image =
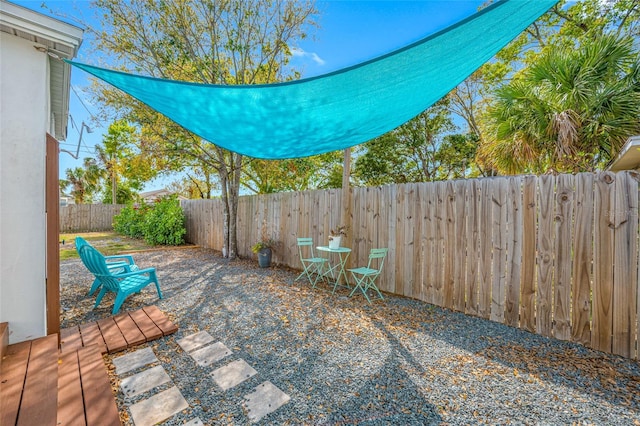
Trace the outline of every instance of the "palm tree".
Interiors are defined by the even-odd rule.
[[[489,111],[489,139],[481,148],[481,155],[503,173],[544,172],[550,170],[569,172],[592,170],[609,162],[617,153],[628,137],[640,132],[640,54],[634,49],[633,38],[604,34],[582,42],[581,46],[556,49],[542,54],[539,60],[509,84],[498,90],[496,102]]]
[[[92,158],[85,158],[83,167],[78,167],[66,170],[66,179],[60,181],[61,188],[65,189],[70,186],[71,188],[70,195],[73,197],[76,204],[82,204],[90,201],[93,194],[98,190],[101,177],[102,178],[103,172]]]

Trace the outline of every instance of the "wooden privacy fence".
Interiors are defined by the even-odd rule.
[[[369,248],[390,247],[390,253],[379,283],[381,290],[418,299],[443,307],[503,323],[543,335],[576,342],[595,349],[637,359],[640,330],[640,296],[638,274],[638,181],[635,174],[602,172],[597,174],[522,176],[384,186],[352,189],[350,232],[344,245],[353,248],[350,266],[366,264]],[[329,228],[339,225],[341,214],[341,190],[329,190],[241,197],[238,215],[239,255],[251,257],[250,247],[258,238],[263,219],[271,235],[282,243],[274,255],[274,261],[293,267],[300,268],[296,242],[296,236],[313,237],[317,245],[326,245]],[[187,217],[188,241],[218,250],[222,245],[222,205],[219,199],[182,202]]]
[[[119,213],[125,205],[97,204],[77,204],[60,207],[60,232],[101,231],[108,231],[113,230],[113,217]]]

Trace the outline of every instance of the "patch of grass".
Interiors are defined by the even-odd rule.
[[[120,238],[121,236],[115,232],[110,231],[108,232],[97,232],[75,233],[61,233],[59,237],[60,241],[64,240],[69,243],[73,243],[74,239],[78,236],[82,237],[88,241],[105,239]]]
[[[59,235],[60,247],[60,261],[79,257],[75,247],[75,237],[80,236],[88,241],[104,255],[114,255],[129,251],[142,250],[153,248],[154,246],[146,244],[144,241],[123,236],[115,232],[89,232],[85,233],[64,233]]]

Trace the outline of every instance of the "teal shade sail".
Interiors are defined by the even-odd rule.
[[[358,65],[317,77],[277,84],[236,86],[226,85],[206,85],[140,76],[72,62],[77,67],[120,89],[204,139],[226,149],[256,158],[277,159],[304,157],[347,148],[366,142],[399,126],[425,110],[454,88],[555,4],[558,0],[502,0],[456,24],[399,50]]]

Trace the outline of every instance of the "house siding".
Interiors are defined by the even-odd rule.
[[[51,123],[48,56],[34,48],[33,43],[5,33],[0,33],[0,233],[0,320],[10,322],[10,344],[46,334],[45,304],[46,300],[46,274],[45,263],[41,261],[46,257],[45,175],[46,134],[50,129]]]

